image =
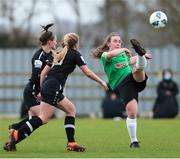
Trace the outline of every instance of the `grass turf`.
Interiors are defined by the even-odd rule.
[[[76,139],[80,145],[84,145],[87,149],[87,151],[82,153],[74,152],[67,152],[65,148],[66,144],[66,137],[63,124],[63,119],[59,119],[51,120],[48,124],[43,126],[37,130],[28,138],[22,142],[17,145],[17,152],[7,152],[3,151],[2,146],[7,140],[7,126],[13,123],[19,120],[5,119],[0,119],[0,158],[65,158],[115,158],[148,158],[146,157],[156,158],[160,157],[163,158],[180,157],[180,119],[164,120],[138,119],[138,137],[140,141],[141,149],[130,149],[129,147],[130,141],[127,132],[125,120],[123,120],[116,122],[112,120],[94,119],[87,119],[82,118],[76,120]]]

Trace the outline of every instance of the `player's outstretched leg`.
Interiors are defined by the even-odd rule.
[[[131,39],[130,41],[136,53],[141,56],[145,55],[146,51],[141,45],[140,42],[135,39]]]
[[[16,139],[14,138],[17,138],[17,130],[12,130],[9,137],[10,137],[10,141],[6,143],[5,144],[3,147],[4,150],[7,151],[16,151],[16,144],[15,146],[16,142],[15,143]]]
[[[26,138],[27,137],[31,135],[29,134],[31,134],[38,128],[43,125],[43,123],[41,119],[42,118],[40,118],[36,116],[35,117],[26,122],[22,127],[21,125],[21,128],[17,130],[12,130],[12,133],[11,133],[9,142],[4,145],[3,149],[7,151],[11,151],[16,150],[16,149],[15,145]]]
[[[144,55],[146,54],[146,51],[136,39],[131,39],[130,41],[136,53],[138,54],[137,57],[136,65],[135,65],[137,69],[141,69],[140,70],[144,69],[147,65],[147,61]]]

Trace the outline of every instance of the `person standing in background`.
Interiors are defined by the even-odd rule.
[[[172,70],[168,68],[169,69],[164,69],[162,73],[162,81],[160,81],[157,87],[157,97],[155,101],[155,103],[153,107],[153,118],[173,118],[177,116],[179,111],[179,107],[178,102],[176,98],[179,92],[178,86],[174,80],[173,79],[173,74]]]
[[[125,118],[127,117],[124,106],[121,101],[121,100],[117,94],[115,92],[111,91],[106,91],[106,95],[102,101],[101,105],[103,116],[103,118],[114,118],[116,117]]]

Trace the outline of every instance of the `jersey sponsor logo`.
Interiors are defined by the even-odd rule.
[[[117,68],[123,67],[128,65],[129,64],[125,63],[120,64],[122,63],[117,63],[116,65],[116,69]]]
[[[34,67],[37,68],[41,68],[42,66],[42,61],[38,60],[35,60],[34,63]]]

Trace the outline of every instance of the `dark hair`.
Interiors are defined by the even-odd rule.
[[[164,77],[165,73],[168,72],[172,75],[173,75],[173,71],[169,68],[165,69],[164,69],[162,73],[163,77]]]
[[[53,26],[53,24],[49,24],[45,26],[44,26],[41,25],[42,29],[43,27],[43,31],[41,32],[43,32],[39,39],[39,41],[40,41],[42,45],[46,45],[49,40],[53,40],[55,38],[54,34],[50,31],[47,30],[52,26]]]
[[[108,50],[109,48],[107,45],[107,43],[111,41],[111,37],[116,36],[120,36],[118,33],[114,32],[113,32],[109,34],[106,38],[102,44],[92,51],[92,54],[94,58],[101,58],[102,53]]]

